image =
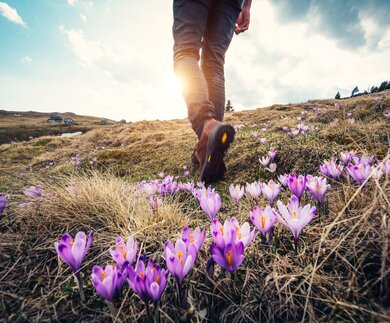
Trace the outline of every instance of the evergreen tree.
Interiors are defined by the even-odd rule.
[[[335,95],[335,99],[340,99],[341,97],[340,92],[337,92],[336,97]]]
[[[385,81],[381,83],[379,87],[378,92],[382,91],[388,88],[389,82],[387,81]]]
[[[225,112],[234,112],[234,109],[232,105],[230,100],[228,100],[226,105],[225,108]]]
[[[352,97],[357,93],[359,92],[359,89],[357,85],[352,91],[351,96]]]

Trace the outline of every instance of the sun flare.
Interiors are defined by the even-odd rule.
[[[172,75],[170,75],[166,78],[165,85],[166,90],[177,93],[181,93],[182,92],[184,87],[184,83],[181,79],[177,78],[173,73]]]

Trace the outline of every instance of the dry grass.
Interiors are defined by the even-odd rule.
[[[187,162],[195,140],[186,120],[175,120],[167,122],[145,122],[91,131],[81,138],[69,139],[43,137],[24,144],[1,145],[0,191],[12,193],[13,202],[0,226],[0,318],[11,321],[110,321],[111,317],[104,303],[94,292],[88,278],[93,264],[103,264],[109,261],[108,249],[118,234],[136,236],[141,251],[162,262],[163,243],[168,239],[174,239],[184,225],[200,226],[208,230],[209,222],[192,197],[183,193],[165,200],[157,218],[153,215],[145,198],[136,188],[135,183],[145,178],[153,178],[160,170],[182,175],[181,166]],[[390,232],[389,213],[390,181],[371,179],[362,188],[346,181],[339,183],[334,182],[328,195],[329,215],[322,212],[305,230],[301,237],[298,257],[294,255],[291,235],[277,223],[273,247],[262,245],[259,235],[246,251],[244,263],[232,279],[217,268],[213,279],[207,276],[205,270],[211,239],[210,234],[188,279],[188,309],[177,309],[173,282],[169,283],[163,297],[160,313],[163,321],[202,321],[205,317],[210,321],[234,322],[283,321],[331,321],[382,322],[390,320],[389,285],[390,271],[389,246]],[[245,199],[238,209],[228,198],[228,184],[257,180],[266,181],[276,176],[259,170],[258,157],[265,155],[271,146],[279,150],[278,174],[293,171],[304,174],[317,173],[320,162],[345,149],[354,149],[383,158],[389,153],[388,136],[390,128],[382,113],[390,109],[390,95],[388,91],[381,94],[382,107],[372,104],[372,96],[340,101],[344,107],[334,107],[335,100],[309,102],[298,105],[274,106],[267,109],[230,114],[225,117],[230,122],[248,124],[238,135],[226,161],[229,171],[225,179],[215,186],[224,200],[220,220],[236,215],[240,222],[247,221],[251,203]],[[65,232],[75,233],[80,230],[94,230],[94,241],[82,268],[87,299],[86,304],[81,304],[69,269],[58,261],[52,244]],[[138,297],[125,286],[121,300],[115,304],[120,310],[115,319],[119,321],[146,321],[144,309]],[[49,194],[42,200],[25,208],[16,207],[16,203],[21,200],[20,187],[41,183]],[[307,124],[315,123],[320,131],[290,138],[279,129],[284,125],[294,126],[301,111],[310,111],[303,121]],[[271,120],[266,145],[255,144],[252,138],[252,131],[261,131],[262,123]],[[70,157],[77,153],[82,153],[83,166],[76,170],[70,163]],[[90,170],[88,159],[98,157],[98,169]],[[346,113],[352,113],[357,123],[346,123]],[[324,108],[319,116],[311,112],[314,106]],[[65,187],[70,184],[77,188],[77,194],[71,193]],[[18,177],[19,171],[27,171],[27,178]],[[285,203],[290,194],[283,192],[281,198]],[[328,124],[336,118],[340,120],[337,126]],[[49,161],[56,163],[52,168],[45,169]],[[96,146],[106,146],[104,150],[95,151]],[[306,195],[303,203],[313,202]]]

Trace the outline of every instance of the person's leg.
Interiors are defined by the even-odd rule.
[[[202,60],[201,64],[202,70],[207,82],[208,87],[209,99],[213,104],[215,108],[215,116],[217,120],[222,121],[224,115],[225,99],[225,83],[224,72],[225,54],[231,42],[234,32],[234,28],[241,10],[243,0],[215,0],[210,8],[205,36],[205,43],[202,52]]]
[[[188,118],[199,139],[203,128],[203,124],[206,119],[215,118],[215,110],[213,105],[209,98],[207,83],[199,66],[199,61],[200,57],[199,52],[203,44],[203,38],[206,30],[210,7],[213,0],[174,0],[173,6],[174,24],[173,22],[174,51],[174,68],[176,75],[183,81],[183,95],[187,105],[188,111]]]

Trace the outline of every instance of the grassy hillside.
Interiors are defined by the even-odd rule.
[[[74,113],[45,113],[29,111],[27,112],[0,110],[0,144],[7,143],[14,141],[19,141],[28,140],[32,137],[35,138],[47,135],[59,135],[63,133],[80,131],[84,133],[90,130],[100,127],[99,122],[102,118],[87,116],[81,116]],[[73,125],[57,124],[51,124],[47,122],[51,115],[57,115],[63,118],[73,118],[77,123]],[[116,122],[110,120],[110,123],[116,123]]]
[[[285,321],[350,321],[381,322],[390,320],[389,267],[389,242],[390,234],[389,211],[390,187],[385,175],[378,179],[373,176],[361,187],[350,178],[337,181],[328,178],[330,186],[325,207],[319,207],[317,216],[304,230],[299,241],[298,255],[294,253],[290,232],[280,223],[276,224],[272,246],[264,245],[259,233],[245,251],[245,260],[234,275],[223,272],[217,264],[213,276],[207,274],[206,267],[212,242],[209,228],[210,221],[192,195],[184,192],[164,198],[157,217],[152,211],[144,194],[137,188],[140,181],[158,178],[160,172],[177,176],[179,181],[186,181],[182,168],[185,164],[191,172],[188,180],[197,181],[199,171],[191,167],[189,161],[196,139],[187,120],[136,122],[135,124],[96,128],[77,138],[45,136],[28,141],[0,145],[0,193],[9,193],[11,197],[0,225],[0,318],[12,321],[124,321],[146,321],[147,314],[140,299],[125,282],[121,296],[114,302],[117,312],[112,314],[99,296],[94,291],[90,278],[93,265],[111,263],[108,249],[114,246],[116,235],[132,236],[138,240],[139,251],[161,263],[164,268],[163,247],[165,240],[174,241],[184,225],[206,229],[207,237],[194,267],[185,281],[187,289],[186,305],[179,306],[173,278],[169,281],[158,310],[162,321],[213,321],[234,322]],[[390,90],[381,93],[342,100],[317,100],[300,104],[276,105],[267,108],[226,114],[225,120],[240,128],[226,158],[228,170],[224,179],[213,186],[222,197],[222,207],[218,217],[221,222],[234,215],[241,224],[247,220],[253,229],[249,214],[255,202],[246,197],[236,207],[229,195],[229,184],[243,184],[256,181],[267,182],[285,173],[320,175],[319,167],[324,160],[328,160],[346,150],[357,150],[359,155],[373,155],[381,162],[389,153],[390,121],[383,115],[390,112]],[[53,244],[67,231],[73,236],[80,230],[94,232],[94,240],[85,258],[81,272],[87,301],[82,304],[69,267],[58,259]],[[276,173],[272,173],[259,166],[259,158],[265,156],[272,147],[278,152]],[[30,199],[23,195],[22,188],[40,184],[46,195],[38,199]],[[297,135],[287,134],[282,127],[297,128],[301,122],[310,129]],[[287,203],[291,193],[284,188],[278,199]],[[315,204],[309,194],[305,193],[300,204]],[[264,144],[255,139],[256,132],[267,140]],[[268,205],[263,197],[258,206]]]

